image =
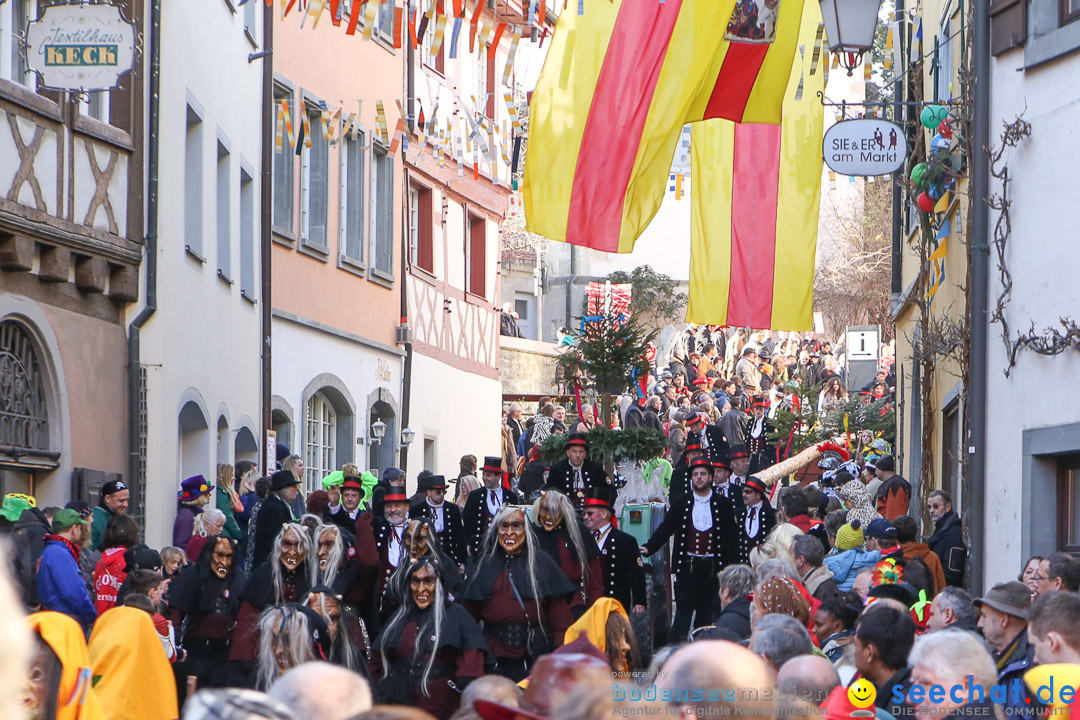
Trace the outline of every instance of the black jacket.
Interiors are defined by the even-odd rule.
[[[645,544],[650,556],[662,547],[674,536],[674,543],[671,556],[671,571],[675,574],[690,571],[690,559],[687,553],[687,545],[693,525],[692,516],[694,497],[690,495],[680,499],[677,504],[673,504],[660,525]],[[714,491],[710,500],[713,521],[710,537],[714,571],[718,571],[727,565],[740,562],[739,543],[740,534],[736,525],[731,501]]]
[[[270,493],[264,500],[256,520],[253,563],[256,568],[269,558],[273,548],[273,543],[283,524],[293,522],[294,518],[291,509],[287,503],[274,493]]]
[[[748,639],[751,635],[750,608],[750,600],[746,597],[741,597],[733,600],[720,611],[714,624],[715,626],[727,628],[744,640]]]
[[[454,562],[460,565],[464,564],[466,560],[466,549],[465,532],[462,517],[462,512],[456,503],[444,502],[442,506],[444,513],[444,528],[442,532],[436,533],[442,549]],[[431,507],[425,500],[410,508],[409,518],[421,518],[431,523],[434,531],[433,511]]]
[[[637,541],[628,533],[612,528],[600,553],[600,558],[605,596],[616,598],[628,613],[634,605],[648,606],[645,572]]]
[[[573,491],[575,473],[568,459],[564,459],[553,466],[549,472],[548,479],[548,487],[557,490],[570,498],[575,507],[580,511],[584,503],[584,491]],[[586,458],[582,466],[582,474],[585,488],[600,486],[612,486],[611,480],[607,475],[602,465]]]
[[[20,585],[23,603],[29,608],[37,607],[39,602],[36,577],[38,562],[44,549],[44,537],[53,531],[47,518],[40,509],[33,507],[24,510],[14,525],[12,535],[11,556],[13,560],[13,568]]]
[[[926,543],[932,551],[937,554],[941,562],[947,584],[951,586],[962,587],[966,557],[966,548],[963,538],[962,522],[955,512],[950,511],[942,519],[935,523],[935,530]]]
[[[742,411],[733,409],[724,414],[719,421],[718,426],[729,446],[740,445],[745,445],[750,425],[750,418]]]
[[[476,553],[480,546],[492,516],[488,514],[486,496],[488,492],[488,488],[482,487],[474,490],[468,495],[462,515],[467,550],[469,555]],[[522,500],[518,493],[502,488],[504,504],[521,504]]]
[[[749,555],[752,550],[762,544],[767,536],[777,526],[776,510],[767,499],[762,502],[760,510],[762,516],[758,523],[758,532],[752,537],[746,533],[746,519],[748,511],[746,505],[741,505],[737,517],[740,541],[740,563],[749,564]]]
[[[335,512],[326,511],[324,520],[334,523],[351,536],[355,534],[356,518],[350,516],[344,505],[339,504],[337,511]],[[364,510],[362,504],[357,511],[357,518]]]

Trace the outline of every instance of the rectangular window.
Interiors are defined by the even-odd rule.
[[[106,123],[110,122],[110,91],[105,90],[85,93],[79,104],[80,112],[85,116],[93,118]]]
[[[942,478],[941,487],[947,491],[954,500],[955,506],[959,506],[960,498],[958,491],[961,485],[960,480],[962,469],[961,465],[960,428],[961,421],[959,400],[955,400],[943,411],[942,440]]]
[[[26,58],[26,51],[24,38],[29,26],[29,22],[37,18],[37,0],[9,0],[8,4],[11,8],[10,43],[11,59],[10,70],[11,68],[10,80],[31,88],[36,88],[36,74],[30,71]],[[0,3],[0,12],[6,9]]]
[[[442,74],[445,70],[445,58],[452,35],[452,28],[453,20],[449,18],[445,28],[443,40],[438,54],[433,56],[431,52],[436,34],[436,18],[443,14],[443,1],[439,0],[435,17],[427,25],[420,51],[422,64]]]
[[[243,7],[244,29],[251,41],[257,45],[258,31],[256,25],[256,19],[257,15],[256,11],[258,4],[257,0],[248,0]]]
[[[1080,0],[1060,0],[1060,24],[1064,25],[1080,18]]]
[[[217,249],[218,275],[225,280],[231,282],[231,246],[230,235],[231,225],[230,210],[231,206],[230,153],[224,144],[219,140],[217,144],[217,170],[215,194],[216,198]]]
[[[428,188],[412,183],[409,190],[410,194],[409,203],[409,223],[411,260],[414,265],[430,273],[434,273],[432,191]]]
[[[391,2],[382,2],[379,7],[376,23],[376,31],[383,39],[389,42],[393,42],[393,38],[395,15],[395,3]]]
[[[1056,550],[1073,553],[1080,552],[1080,480],[1080,456],[1068,456],[1058,459],[1057,516],[1057,533]]]
[[[293,229],[295,146],[290,146],[287,135],[284,135],[282,152],[275,152],[273,167],[273,228],[291,234]],[[282,100],[288,100],[295,133],[296,119],[300,118],[294,111],[292,91],[282,86],[274,84],[275,107],[279,110],[283,107]],[[277,115],[275,111],[275,123],[277,123]]]
[[[951,88],[953,74],[952,33],[953,23],[950,18],[945,18],[942,23],[940,34],[937,40],[937,60],[935,73],[935,102],[945,102],[951,99],[953,94]]]
[[[202,120],[192,106],[188,105],[187,110],[185,148],[184,187],[184,233],[186,249],[202,259],[203,211],[203,163],[202,159],[203,125]]]
[[[253,178],[245,169],[241,167],[240,178],[240,259],[241,265],[240,272],[241,292],[242,296],[252,301],[256,299],[255,281],[255,189]]]
[[[479,297],[485,297],[486,289],[485,265],[486,245],[486,222],[484,218],[467,212],[466,225],[466,266],[467,280],[466,287],[468,292]]]
[[[301,159],[301,240],[306,244],[325,249],[328,245],[327,226],[329,144],[327,139],[323,137],[321,121],[321,109],[315,105],[307,104],[305,108],[310,129],[311,149],[304,147]]]
[[[349,135],[341,142],[341,178],[339,196],[339,253],[343,256],[359,263],[363,263],[363,241],[364,237],[365,203],[366,154],[364,147],[367,138],[361,132],[355,139]]]
[[[378,145],[374,145],[372,164],[372,209],[370,262],[374,270],[388,279],[392,278],[393,270],[394,182],[394,160],[389,155],[387,150]]]

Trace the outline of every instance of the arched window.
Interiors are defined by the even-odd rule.
[[[50,451],[50,443],[46,394],[40,366],[31,337],[21,325],[12,321],[0,322],[0,445],[19,450]]]
[[[321,489],[320,481],[323,477],[336,469],[337,441],[337,415],[330,401],[322,392],[315,392],[308,401],[306,411],[305,450],[305,486],[307,490]]]

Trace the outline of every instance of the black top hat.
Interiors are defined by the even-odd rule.
[[[503,473],[502,464],[502,458],[499,456],[485,456],[483,465],[481,469],[482,472]]]
[[[341,486],[342,490],[347,489],[354,489],[363,492],[363,484],[361,478],[354,476],[346,476]]]
[[[430,475],[422,480],[419,485],[420,491],[425,491],[435,489],[441,489],[445,490],[447,487],[447,483],[445,477],[441,475]]]
[[[295,473],[290,470],[281,470],[274,473],[271,477],[271,491],[281,490],[288,487],[301,484]]]
[[[719,469],[730,470],[728,459],[723,457],[713,459],[712,461],[714,469]]]
[[[703,457],[697,457],[689,465],[691,472],[695,469],[700,467],[708,470],[710,474],[713,474],[714,469],[711,461]]]
[[[585,489],[585,495],[584,506],[598,506],[606,508],[614,512],[614,506],[617,496],[617,491],[613,488],[609,486],[593,486]]]
[[[745,446],[738,445],[731,448],[731,452],[730,457],[731,460],[743,458],[748,458],[749,454]]]
[[[581,433],[574,433],[569,436],[568,442],[568,446],[572,447],[574,446],[587,447],[587,438],[585,434]]]
[[[763,482],[758,478],[754,476],[749,476],[743,484],[743,491],[748,489],[760,493],[764,498],[768,494],[767,489]]]

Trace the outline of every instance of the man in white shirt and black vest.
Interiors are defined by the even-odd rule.
[[[712,624],[713,606],[719,591],[717,573],[725,566],[739,561],[739,532],[736,524],[732,502],[713,489],[713,464],[705,458],[697,458],[690,464],[692,494],[674,503],[662,522],[640,551],[645,556],[652,555],[674,537],[670,566],[675,579],[674,596],[676,607],[670,638],[672,642],[682,642],[688,637],[692,621],[695,628]]]
[[[485,533],[492,519],[504,504],[521,504],[522,500],[518,494],[509,488],[502,466],[502,458],[498,456],[486,456],[483,465],[480,469],[483,487],[473,490],[468,496],[462,515],[465,533],[465,538],[468,554],[471,556],[479,550]]]
[[[420,489],[426,496],[424,500],[410,508],[409,518],[418,518],[427,520],[431,524],[443,552],[461,567],[466,562],[465,535],[461,511],[457,504],[445,502],[447,483],[443,475],[432,475],[422,479]]]
[[[776,510],[766,499],[768,491],[764,483],[758,477],[752,476],[747,479],[742,488],[742,504],[738,514],[739,525],[741,530],[740,539],[740,548],[741,562],[749,564],[749,553],[763,542],[768,534],[777,525]]]
[[[645,573],[638,546],[633,536],[616,528],[614,520],[614,503],[618,494],[613,488],[595,487],[586,491],[584,518],[585,525],[593,535],[600,550],[600,562],[605,596],[617,599],[628,612],[640,613],[645,611],[647,604],[647,591]]]

